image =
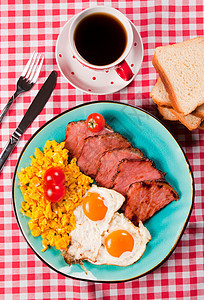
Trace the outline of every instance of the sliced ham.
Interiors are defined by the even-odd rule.
[[[114,133],[105,134],[105,135],[96,136],[92,136],[85,139],[84,142],[82,150],[77,163],[82,172],[86,174],[95,178],[100,162],[101,157],[104,152],[115,148],[125,148],[132,147],[131,143],[128,140],[118,133],[114,132]]]
[[[164,178],[164,173],[163,173],[155,167],[153,162],[151,160],[147,159],[143,159],[133,160],[124,159],[119,163],[117,171],[113,179],[113,189],[126,196],[129,187],[132,183],[147,180],[159,179]]]
[[[113,130],[107,125],[105,125],[104,129],[99,132],[95,133],[89,130],[86,125],[86,121],[82,121],[72,122],[68,123],[66,130],[65,144],[65,148],[69,150],[69,157],[72,158],[76,156],[77,160],[81,152],[85,138],[89,137],[90,136],[107,134],[108,133],[113,132]]]
[[[113,180],[112,182],[113,177],[117,171],[118,166],[119,162],[126,158],[127,159],[139,159],[144,158],[143,154],[139,149],[135,148],[124,148],[120,149],[115,149],[104,152],[100,159],[100,162],[96,177],[95,179],[98,184],[107,188],[112,188],[113,184]]]
[[[157,180],[148,181],[136,182],[130,185],[127,194],[127,198],[125,210],[125,216],[131,220],[136,224],[140,221],[144,222],[144,221],[148,219],[152,216],[158,211],[174,200],[178,200],[179,197],[177,193],[170,184],[165,181]]]

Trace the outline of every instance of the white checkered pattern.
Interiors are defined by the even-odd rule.
[[[183,126],[170,123],[165,124],[175,136],[185,151],[194,172],[196,193],[194,208],[187,228],[182,238],[174,252],[166,262],[156,270],[142,278],[128,282],[112,284],[92,283],[67,278],[51,270],[36,257],[23,238],[19,230],[14,216],[12,204],[12,178],[15,166],[19,155],[26,142],[37,129],[54,116],[70,108],[82,103],[101,100],[110,100],[119,101],[141,107],[157,115],[156,109],[149,95],[157,76],[151,62],[155,47],[181,41],[198,36],[204,36],[204,4],[202,0],[174,1],[160,0],[118,0],[114,1],[50,0],[31,1],[21,0],[1,0],[0,5],[0,109],[2,109],[14,91],[16,82],[31,53],[35,50],[46,57],[39,80],[32,90],[18,97],[1,124],[0,147],[2,149],[24,114],[42,84],[53,69],[57,70],[55,55],[56,40],[61,29],[68,19],[81,10],[97,4],[103,4],[117,8],[129,18],[137,27],[141,34],[144,46],[144,58],[141,70],[131,85],[119,92],[105,96],[89,95],[77,90],[65,81],[58,71],[57,85],[47,105],[28,129],[7,162],[0,176],[0,299],[77,299],[108,299],[115,300],[128,299],[167,299],[176,300],[180,299],[199,300],[204,299],[204,201],[204,177],[203,173],[204,163],[204,134],[200,131],[188,132]]]

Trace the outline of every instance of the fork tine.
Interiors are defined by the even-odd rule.
[[[25,79],[28,79],[31,73],[35,62],[38,54],[36,52],[33,57],[33,59],[30,66],[29,67],[28,71],[25,77],[27,78]]]
[[[35,53],[35,51],[34,51],[31,56],[26,65],[21,75],[21,77],[25,77],[26,74],[30,66],[32,60]]]
[[[36,83],[36,82],[38,78],[43,64],[44,58],[44,56],[42,56],[40,63],[38,66],[37,70],[33,79],[32,78],[32,83]]]
[[[35,60],[35,64],[36,65],[32,66],[32,71],[28,79],[28,81],[30,81],[31,82],[34,76],[36,70],[39,62],[40,60],[41,55],[39,54],[37,57],[36,62]]]

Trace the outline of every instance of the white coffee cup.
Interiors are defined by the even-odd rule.
[[[122,79],[127,81],[131,79],[134,74],[125,59],[128,55],[133,45],[133,31],[129,20],[119,11],[111,7],[101,6],[96,6],[84,10],[78,14],[74,17],[70,27],[69,36],[69,41],[73,54],[78,61],[85,66],[92,69],[99,70],[104,70],[115,69],[118,74]],[[126,37],[126,43],[125,48],[121,55],[114,61],[108,64],[103,65],[99,65],[93,64],[88,61],[81,55],[77,49],[75,42],[75,31],[79,23],[85,18],[93,14],[98,14],[96,13],[106,14],[113,18],[117,19],[122,25],[125,31]]]

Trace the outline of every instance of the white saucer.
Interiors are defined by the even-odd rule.
[[[100,95],[113,93],[126,87],[134,78],[138,72],[141,66],[143,58],[143,46],[141,38],[136,28],[132,22],[130,22],[132,26],[133,32],[133,46],[126,60],[133,71],[134,75],[129,81],[125,81],[119,77],[115,70],[112,69],[108,71],[102,70],[93,70],[86,67],[76,60],[72,53],[68,40],[68,35],[70,26],[72,19],[70,19],[64,26],[61,32],[58,37],[56,45],[56,59],[58,67],[65,79],[73,86],[87,93]]]

